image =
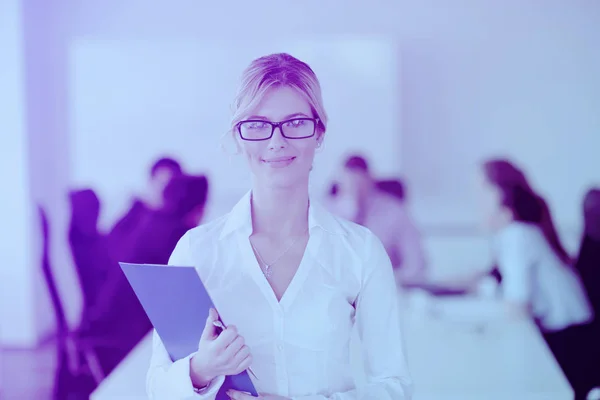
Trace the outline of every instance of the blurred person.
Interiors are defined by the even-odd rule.
[[[98,230],[98,225],[101,203],[96,193],[91,189],[70,191],[69,196],[71,207],[71,219],[69,224],[68,239],[73,259],[79,279],[83,296],[82,319],[82,329],[104,329],[96,324],[100,324],[104,313],[108,313],[106,294],[111,292],[115,282],[118,266],[110,255],[107,237]]]
[[[182,175],[172,179],[165,188],[163,207],[155,210],[150,210],[144,214],[128,238],[121,243],[122,248],[118,261],[122,262],[156,264],[166,264],[178,241],[188,230],[199,224],[207,198],[208,182],[206,176],[192,176]],[[134,293],[123,276],[122,283],[133,298]],[[144,313],[136,299],[132,304],[137,312]]]
[[[426,281],[427,276],[426,265],[426,260],[420,234],[409,213],[404,201],[404,188],[400,182],[383,182],[379,184],[370,173],[368,163],[364,157],[357,155],[353,155],[347,158],[337,180],[330,192],[335,195],[329,197],[327,203],[330,210],[344,218],[369,228],[382,242],[391,260],[398,283],[413,284]]]
[[[325,136],[327,121],[317,77],[307,64],[287,54],[274,54],[255,59],[244,72],[229,133],[246,160],[252,175],[252,188],[227,215],[187,232],[179,242],[168,263],[172,265],[195,265],[225,321],[236,321],[218,336],[212,323],[220,317],[211,309],[196,352],[183,359],[172,361],[158,335],[154,331],[152,356],[147,378],[147,391],[150,399],[214,399],[226,375],[238,374],[251,366],[259,379],[253,381],[263,400],[308,399],[359,399],[397,400],[410,398],[410,383],[404,360],[398,303],[390,261],[380,241],[368,229],[333,216],[309,198],[308,185],[315,152],[321,145]],[[367,383],[364,394],[356,389],[349,360],[351,332],[355,323],[358,328],[367,364]],[[227,394],[237,400],[255,398],[247,394],[233,391]]]
[[[150,179],[147,192],[145,194],[142,199],[151,209],[160,209],[164,204],[164,191],[168,186],[172,179],[185,175],[179,162],[172,158],[164,157],[156,161],[151,168],[150,173]]]
[[[594,309],[596,316],[600,313],[600,189],[594,187],[586,193],[583,204],[584,230],[577,259],[575,265],[581,275],[592,305]]]
[[[199,224],[207,197],[208,183],[206,177],[181,175],[171,179],[165,188],[163,205],[160,209],[150,210],[144,213],[126,240],[124,239],[120,244],[122,248],[119,252],[120,256],[116,261],[123,262],[158,264],[166,264],[177,242],[187,230]],[[116,275],[104,289],[104,295],[101,309],[105,311],[97,324],[108,328],[106,333],[115,341],[120,344],[120,350],[101,353],[99,357],[104,370],[110,372],[118,365],[129,352],[151,330],[152,325],[117,262],[113,266]]]
[[[164,190],[164,200],[162,209],[153,210],[145,214],[132,234],[130,239],[123,243],[125,249],[119,261],[138,263],[163,264],[167,263],[170,255],[181,237],[190,229],[200,224],[203,215],[208,193],[208,179],[204,176],[192,176],[182,175],[171,180]]]
[[[133,199],[133,203],[130,208],[121,219],[116,222],[109,234],[111,245],[119,249],[120,242],[128,237],[136,228],[145,215],[154,210],[160,210],[164,205],[164,192],[169,183],[172,179],[183,175],[183,171],[179,162],[172,158],[164,157],[155,161],[150,170],[149,180],[145,192]],[[118,258],[118,253],[114,255]]]
[[[585,365],[582,369],[584,384],[584,388],[590,390],[594,387],[600,387],[600,319],[598,315],[600,311],[600,188],[591,188],[585,195],[583,203],[584,229],[575,267],[581,277],[591,303],[595,316],[594,321],[585,328],[585,335],[579,343],[577,354],[586,354],[585,358],[577,360],[578,364]]]
[[[577,360],[573,353],[574,345],[579,336],[579,326],[589,323],[593,318],[593,312],[578,274],[572,265],[571,258],[560,243],[547,204],[543,198],[532,189],[523,172],[509,161],[502,159],[493,159],[483,163],[481,185],[481,203],[486,225],[494,235],[494,255],[501,278],[501,295],[508,314],[516,318],[531,316],[538,326],[545,340],[580,398],[581,394],[576,369]]]

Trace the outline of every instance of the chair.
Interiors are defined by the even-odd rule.
[[[98,359],[97,351],[102,348],[121,349],[119,343],[103,337],[95,337],[78,329],[71,329],[66,319],[63,304],[50,261],[50,232],[48,218],[44,209],[38,205],[38,209],[43,237],[43,248],[41,264],[42,273],[50,296],[56,322],[56,332],[58,363],[54,392],[54,398],[59,399],[80,398],[74,397],[73,392],[79,392],[82,396],[86,396],[85,391],[90,392],[106,377]]]

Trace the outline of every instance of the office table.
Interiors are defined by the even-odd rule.
[[[538,400],[569,400],[573,398],[573,391],[534,324],[529,320],[511,321],[495,318],[482,322],[471,316],[487,312],[489,301],[451,299],[434,301],[438,304],[456,311],[453,318],[444,318],[431,315],[431,304],[424,305],[422,299],[418,302],[405,297],[402,302],[402,317],[404,322],[406,350],[409,367],[415,386],[414,400]],[[147,335],[102,384],[92,394],[91,400],[145,399],[145,376],[149,362],[151,349],[151,335]],[[364,379],[360,362],[358,342],[355,334],[352,350],[357,382],[359,386]]]

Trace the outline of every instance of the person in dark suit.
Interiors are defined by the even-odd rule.
[[[202,218],[208,193],[208,179],[204,176],[181,176],[173,179],[166,187],[164,193],[164,204],[161,209],[151,210],[143,216],[125,244],[126,248],[119,261],[142,263],[166,264],[177,242],[186,231],[198,225]]]
[[[171,181],[173,179],[183,175],[183,171],[179,162],[172,158],[164,157],[156,161],[151,168],[147,192],[143,195],[135,197],[131,206],[124,216],[120,218],[111,230],[108,236],[110,241],[110,245],[114,256],[118,259],[122,249],[121,242],[127,239],[132,232],[136,230],[139,224],[145,217],[148,214],[155,210],[159,210],[164,207],[164,191]]]
[[[206,177],[181,175],[172,179],[164,190],[164,203],[160,209],[148,210],[142,215],[125,238],[121,238],[119,253],[115,261],[122,262],[157,264],[167,264],[169,257],[177,242],[186,231],[200,223],[207,197],[208,182]],[[118,276],[104,293],[104,297],[108,301],[103,305],[107,311],[103,319],[104,326],[110,327],[109,335],[120,342],[124,351],[105,355],[101,360],[106,371],[111,371],[127,354],[151,329],[152,325],[122,271],[117,264],[116,268]]]
[[[600,188],[593,188],[586,193],[583,203],[584,230],[575,266],[580,275],[595,315],[594,320],[584,329],[583,337],[578,340],[578,355],[582,355],[576,362],[583,366],[579,369],[584,372],[582,378],[585,389],[589,390],[595,387],[600,387],[600,320],[599,316],[600,310]]]

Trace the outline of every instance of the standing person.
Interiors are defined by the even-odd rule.
[[[253,381],[263,400],[348,400],[361,399],[398,400],[410,398],[411,385],[406,366],[401,332],[399,304],[390,261],[380,241],[368,229],[333,216],[309,198],[309,177],[315,153],[325,138],[327,119],[317,77],[307,64],[287,54],[272,54],[253,61],[245,71],[235,104],[230,133],[247,162],[252,178],[252,188],[227,215],[187,232],[177,244],[169,264],[195,266],[225,321],[232,324],[217,337],[213,323],[219,316],[211,309],[197,351],[183,359],[172,361],[155,331],[153,339],[153,351],[147,378],[147,393],[151,399],[214,399],[226,375],[236,374],[251,366],[258,379]],[[367,375],[365,388],[356,388],[350,361],[350,338],[355,324],[360,335]],[[229,397],[238,400],[255,398],[242,392],[229,392]]]

